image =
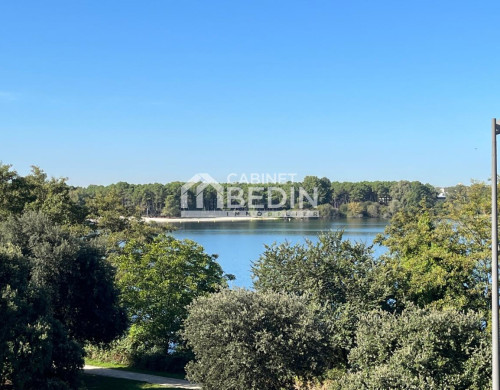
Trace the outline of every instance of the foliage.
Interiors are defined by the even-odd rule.
[[[180,197],[178,196],[172,195],[168,195],[165,199],[165,204],[162,210],[161,216],[171,217],[179,217],[181,213]]]
[[[113,283],[114,274],[110,266],[103,259],[101,249],[77,237],[50,221],[49,217],[39,212],[27,212],[18,217],[10,216],[0,227],[0,275],[1,297],[0,310],[3,318],[9,318],[0,325],[0,342],[4,355],[0,362],[1,382],[11,381],[16,389],[74,388],[79,369],[83,364],[81,343],[86,341],[107,342],[125,330],[126,320],[124,312],[118,305],[118,295]]]
[[[244,290],[224,290],[219,293],[197,299],[189,308],[189,315],[184,326],[184,336],[197,358],[186,367],[189,379],[202,384],[204,389],[211,390],[261,389],[274,390],[293,387],[295,377],[308,378],[323,372],[328,356],[331,352],[328,337],[329,329],[319,310],[308,305],[305,299],[284,294],[255,292]]]
[[[179,369],[191,356],[178,332],[187,316],[183,335],[197,356],[189,366],[190,376],[210,389],[271,389],[290,388],[297,378],[305,383],[328,368],[334,388],[482,389],[488,386],[490,347],[485,329],[490,308],[490,210],[489,187],[482,183],[449,188],[446,201],[437,201],[434,187],[418,182],[332,182],[328,179],[307,175],[301,183],[261,184],[262,203],[280,203],[280,191],[269,192],[269,187],[278,187],[290,197],[282,207],[291,209],[290,193],[298,200],[298,187],[302,187],[311,195],[317,190],[321,217],[394,217],[377,242],[389,248],[387,254],[374,260],[371,247],[343,240],[341,232],[329,232],[303,245],[270,245],[252,267],[256,292],[222,290],[230,276],[223,273],[214,256],[208,256],[198,244],[163,235],[168,227],[144,223],[140,216],[179,215],[181,183],[135,185],[122,182],[108,186],[70,187],[64,179],[49,178],[38,166],[23,178],[8,165],[0,165],[0,315],[0,387],[10,382],[17,389],[74,389],[82,360],[84,343],[94,343],[86,350],[97,356],[114,356],[129,364],[156,369]],[[217,207],[217,192],[210,186],[204,192],[205,209]],[[126,306],[132,326],[126,336],[103,347],[126,329],[127,317],[122,305]],[[241,186],[247,204],[249,183],[225,183],[222,187]],[[188,207],[194,207],[196,195],[193,187],[188,193]],[[114,278],[122,291],[121,305]]]
[[[428,208],[433,207],[437,199],[437,193],[436,189],[428,184],[425,185],[417,181],[410,182],[408,181],[400,181],[391,187],[390,192],[390,196],[392,199],[390,206],[392,206],[393,213],[394,213],[400,210],[410,210],[417,209],[422,205]]]
[[[0,163],[0,220],[5,218],[9,215],[14,214],[18,215],[25,211],[37,211],[42,212],[46,215],[54,222],[61,224],[75,225],[84,223],[86,212],[85,207],[76,200],[74,193],[74,189],[66,184],[66,179],[48,179],[44,171],[34,165],[30,174],[24,177],[18,175],[16,171],[12,170],[10,165],[5,165]]]
[[[146,223],[140,219],[137,209],[130,206],[125,206],[122,197],[113,187],[109,192],[101,193],[96,193],[95,196],[86,200],[89,211],[89,217],[92,222],[92,227],[96,235],[101,237],[110,252],[120,252],[123,244],[128,240],[132,239],[143,242],[150,242],[157,236],[170,230],[169,226],[152,223]]]
[[[301,184],[301,185],[306,191],[306,192],[312,196],[314,193],[314,191],[317,191],[318,197],[318,204],[329,204],[331,199],[331,183],[329,179],[325,177],[320,179],[315,176],[306,176]]]
[[[322,204],[318,206],[318,210],[320,218],[335,218],[339,216],[339,211],[329,204]]]
[[[330,364],[336,367],[345,367],[347,363],[347,355],[354,342],[354,335],[359,315],[365,311],[377,308],[392,310],[391,302],[392,290],[390,275],[383,262],[377,261],[372,256],[371,248],[361,243],[353,243],[343,239],[343,231],[325,233],[319,236],[317,244],[307,240],[305,245],[292,245],[288,242],[278,245],[267,246],[264,252],[252,267],[254,286],[257,291],[265,291],[284,292],[306,297],[310,303],[326,306],[328,315],[333,321],[332,343],[336,348],[329,358]]]
[[[122,292],[122,300],[127,308],[132,325],[129,335],[135,352],[151,353],[158,349],[158,354],[167,354],[179,341],[177,333],[187,313],[186,307],[197,296],[217,291],[221,286],[225,286],[228,276],[224,274],[215,257],[206,254],[201,246],[189,240],[179,241],[170,236],[159,236],[150,243],[143,243],[133,240],[128,241],[119,255],[112,257],[118,271],[118,284]]]
[[[11,246],[5,246],[0,251],[0,310],[3,319],[0,323],[0,386],[10,383],[16,389],[61,389],[74,388],[77,382],[78,369],[83,365],[82,350],[68,335],[61,322],[54,317],[44,289],[37,288],[30,283],[30,263],[21,254],[18,249]]]
[[[378,237],[376,241],[390,249],[386,261],[392,264],[397,287],[396,295],[399,302],[410,301],[422,307],[430,304],[436,307],[454,307],[458,309],[467,309],[478,310],[485,314],[488,310],[489,272],[490,243],[489,238],[490,221],[487,213],[488,203],[484,185],[477,184],[467,188],[461,187],[446,202],[441,213],[427,208],[412,212],[401,211],[393,217],[384,234]]]
[[[419,309],[411,307],[396,315],[378,310],[362,315],[356,335],[357,345],[349,353],[350,371],[333,385],[332,389],[345,390],[374,389],[416,389],[420,390],[463,389],[484,389],[490,387],[489,380],[491,373],[490,361],[491,355],[490,346],[480,317],[472,313],[465,314],[454,310],[439,311],[432,309]]]
[[[249,187],[261,187],[261,191],[256,191],[255,195],[261,195],[263,199],[259,203],[264,205],[265,210],[268,206],[268,198],[274,206],[279,204],[282,199],[281,192],[270,188],[277,188],[285,193],[287,198],[280,208],[290,209],[298,206],[299,188],[302,187],[312,198],[316,189],[318,197],[318,206],[332,206],[336,211],[331,213],[328,207],[323,207],[321,212],[322,216],[330,215],[335,218],[348,215],[386,218],[401,209],[406,209],[418,206],[423,200],[428,207],[434,206],[436,199],[437,192],[432,186],[418,182],[401,181],[347,182],[331,182],[327,177],[305,176],[302,182],[272,183],[220,183],[226,195],[231,187],[241,188],[241,195],[245,205],[249,204]],[[134,215],[176,217],[180,215],[181,182],[174,182],[163,185],[157,183],[136,185],[121,182],[107,186],[90,186],[86,188],[79,188],[77,192],[84,204],[91,203],[99,197],[104,197],[110,193],[118,195],[121,206]],[[204,190],[203,201],[205,209],[212,210],[217,207],[217,194],[213,187],[209,186]],[[194,209],[196,204],[196,192],[194,187],[187,191],[188,199],[188,209]],[[358,204],[362,207],[361,211],[348,212],[347,205],[351,203]],[[303,203],[305,208],[313,207],[307,200]],[[227,197],[224,197],[224,206],[228,208]],[[291,201],[292,195],[295,200],[295,206]],[[342,206],[346,206],[343,211]]]
[[[359,202],[351,202],[347,204],[348,214],[349,216],[354,217],[362,217],[364,212],[364,210],[363,205]]]
[[[18,217],[11,217],[0,226],[0,245],[13,245],[19,249],[23,257],[27,260],[30,271],[30,286],[43,290],[55,316],[64,323],[70,335],[79,341],[108,342],[125,330],[126,320],[124,311],[118,304],[118,292],[114,285],[114,270],[103,257],[103,249],[94,242],[82,240],[63,230],[60,226],[53,224],[46,215],[35,212],[28,212]]]
[[[176,352],[169,354],[156,355],[134,354],[131,341],[127,336],[108,344],[94,345],[90,344],[85,346],[85,360],[86,364],[105,368],[109,368],[146,374],[163,376],[181,379],[185,379],[185,372],[184,368],[188,361],[193,359],[192,353],[188,351]]]
[[[284,292],[299,295],[307,295],[318,304],[325,304],[336,310],[340,305],[348,303],[366,308],[373,308],[385,305],[389,292],[384,282],[386,275],[379,272],[384,266],[373,258],[371,248],[362,243],[353,243],[348,240],[343,240],[343,231],[332,231],[321,234],[318,238],[317,244],[307,239],[305,245],[299,244],[293,245],[288,242],[266,246],[264,252],[252,267],[254,286],[258,291],[269,291]]]

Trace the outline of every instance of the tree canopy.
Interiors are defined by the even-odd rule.
[[[242,290],[224,290],[210,296],[198,298],[189,308],[189,315],[185,323],[183,334],[195,355],[195,360],[187,365],[188,378],[202,384],[205,390],[232,390],[237,389],[260,390],[276,390],[292,388],[296,377],[307,379],[323,372],[331,350],[328,334],[328,322],[323,320],[319,307],[313,308],[305,298],[270,292],[265,293]]]
[[[187,314],[187,307],[196,297],[217,291],[227,286],[227,282],[232,276],[226,275],[216,261],[217,257],[206,254],[201,246],[190,240],[177,240],[170,236],[159,236],[150,243],[143,243],[132,240],[128,241],[119,255],[113,257],[112,261],[118,271],[118,285],[122,292],[122,299],[132,323],[129,337],[135,350],[146,351],[156,349],[161,353],[168,354],[180,341],[178,333]]]
[[[29,211],[17,216],[11,216],[0,225],[1,302],[0,307],[8,319],[0,325],[0,342],[4,347],[4,359],[0,361],[1,383],[11,382],[16,389],[75,388],[78,372],[83,364],[83,342],[108,342],[123,333],[127,324],[125,312],[118,302],[118,291],[114,286],[114,272],[103,256],[104,250],[94,242],[82,240],[51,221],[48,216],[40,212]]]

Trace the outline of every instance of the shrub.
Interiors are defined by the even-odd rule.
[[[356,336],[357,346],[351,350],[349,357],[351,371],[331,387],[336,390],[383,389],[414,389],[429,390],[452,389],[484,389],[490,387],[489,380],[491,373],[490,361],[491,353],[488,338],[484,329],[484,324],[478,315],[473,313],[466,314],[453,310],[418,309],[411,307],[399,315],[378,311],[373,311],[361,317]]]
[[[320,218],[339,218],[340,216],[339,210],[334,208],[332,205],[328,204],[322,204],[317,207],[319,214]]]
[[[255,390],[278,390],[284,388],[292,388],[296,377],[308,379],[323,372],[327,358],[331,351],[328,339],[329,328],[320,311],[309,306],[304,298],[275,293],[262,293],[245,290],[226,290],[210,296],[199,298],[189,307],[189,315],[185,323],[184,336],[195,355],[195,360],[187,365],[186,369],[189,379],[201,383],[206,390],[234,390],[238,389]]]

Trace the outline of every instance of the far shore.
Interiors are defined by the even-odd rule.
[[[278,220],[284,218],[272,217],[260,217],[244,216],[239,217],[216,217],[194,218],[190,217],[182,218],[155,217],[141,217],[146,222],[169,223],[201,222],[232,222],[241,221],[264,220]]]

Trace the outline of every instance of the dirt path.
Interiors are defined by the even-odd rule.
[[[186,389],[201,389],[201,387],[182,379],[170,378],[154,375],[145,374],[107,368],[85,365],[84,368],[84,372],[88,374],[119,378],[133,380],[172,387]]]

